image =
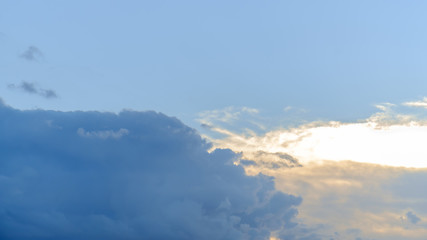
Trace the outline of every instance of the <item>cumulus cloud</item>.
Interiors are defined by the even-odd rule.
[[[218,149],[208,153],[211,146],[192,129],[184,125],[178,120],[159,113],[124,111],[119,114],[92,112],[22,111],[0,105],[0,119],[0,238],[7,239],[265,239],[287,235],[293,237],[285,239],[300,239],[296,234],[297,229],[295,217],[302,198],[275,190],[274,178],[265,175],[247,176],[242,167],[234,164],[241,156],[227,149]]]
[[[40,49],[35,46],[30,46],[19,56],[22,58],[28,61],[37,61],[44,56]]]
[[[13,84],[9,84],[8,87],[11,89],[19,89],[30,94],[35,94],[43,97],[47,99],[57,98],[58,97],[55,91],[54,91],[50,89],[45,89],[37,87],[35,83],[34,83],[23,81],[21,84],[17,85]]]

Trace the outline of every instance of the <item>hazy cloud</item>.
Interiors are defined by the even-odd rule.
[[[28,49],[23,52],[20,56],[22,58],[29,61],[37,61],[41,58],[43,57],[43,52],[42,54],[41,50],[34,46],[29,46]]]
[[[37,87],[35,83],[34,83],[23,81],[21,84],[17,85],[13,84],[9,84],[8,87],[11,89],[19,89],[31,94],[35,94],[43,97],[47,99],[57,98],[58,97],[55,91],[50,89],[45,89]]]
[[[209,153],[211,145],[205,141],[193,130],[176,119],[154,112],[140,112],[124,111],[119,114],[91,112],[23,111],[0,105],[0,112],[0,201],[0,238],[5,239],[197,239],[268,239],[272,236],[288,235],[293,237],[285,239],[301,239],[295,217],[298,213],[296,207],[301,203],[302,198],[275,190],[274,178],[265,175],[247,176],[241,166],[232,164],[240,159],[240,155],[226,149],[218,149]]]

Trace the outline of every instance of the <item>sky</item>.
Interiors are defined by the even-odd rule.
[[[427,96],[427,33],[425,29],[427,3],[423,1],[155,1],[48,1],[2,0],[0,4],[0,154],[0,236],[9,239],[134,239],[140,237],[152,239],[326,239],[342,240],[422,239],[427,233],[427,196],[424,192],[427,175]]]

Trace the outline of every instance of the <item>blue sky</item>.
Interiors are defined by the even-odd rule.
[[[424,28],[424,2],[380,1],[343,2],[339,1],[270,1],[266,3],[255,1],[219,1],[211,2],[189,1],[128,1],[124,2],[106,1],[3,1],[0,12],[1,46],[1,95],[7,103],[18,108],[37,108],[67,110],[98,110],[118,112],[123,109],[155,110],[179,117],[191,125],[198,112],[232,106],[257,108],[267,116],[278,117],[283,116],[283,108],[291,106],[308,110],[306,118],[315,119],[353,120],[367,117],[375,111],[373,105],[385,102],[403,102],[423,97],[427,71],[424,67],[427,37]],[[59,97],[53,101],[23,95],[7,88],[7,84],[18,84],[23,81],[37,83],[41,87],[55,90]],[[43,56],[33,62],[18,57],[31,46],[37,47]]]
[[[4,1],[0,3],[0,105],[0,236],[12,239],[134,239],[138,237],[188,239],[359,239],[423,239],[427,234],[426,151],[423,143],[427,142],[427,67],[426,2],[422,1],[83,1]]]

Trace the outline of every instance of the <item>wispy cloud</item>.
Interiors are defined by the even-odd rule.
[[[219,125],[219,127],[228,128],[232,126],[236,126],[249,134],[254,134],[253,129],[260,130],[265,130],[265,127],[258,118],[259,114],[259,110],[255,108],[245,107],[238,107],[230,106],[225,108],[212,110],[204,111],[198,114],[198,119],[197,119],[203,128],[208,129],[215,126],[217,130]]]
[[[34,83],[23,81],[22,83],[18,85],[14,84],[10,84],[7,86],[11,89],[19,89],[30,94],[33,94],[38,95],[47,99],[51,99],[59,97],[58,96],[54,90],[41,88],[37,87],[38,86]]]
[[[35,46],[30,46],[19,56],[22,58],[28,61],[37,61],[44,56],[41,50]]]
[[[260,113],[259,112],[259,110],[254,108],[244,107],[239,108],[233,107],[230,106],[223,109],[215,110],[204,111],[200,113],[199,114],[199,118],[198,120],[202,123],[208,123],[217,122],[230,123],[233,121],[237,120],[243,114],[248,114],[252,115]]]
[[[424,97],[422,100],[418,101],[412,101],[403,103],[403,105],[409,106],[412,107],[416,107],[427,108],[427,97]]]

